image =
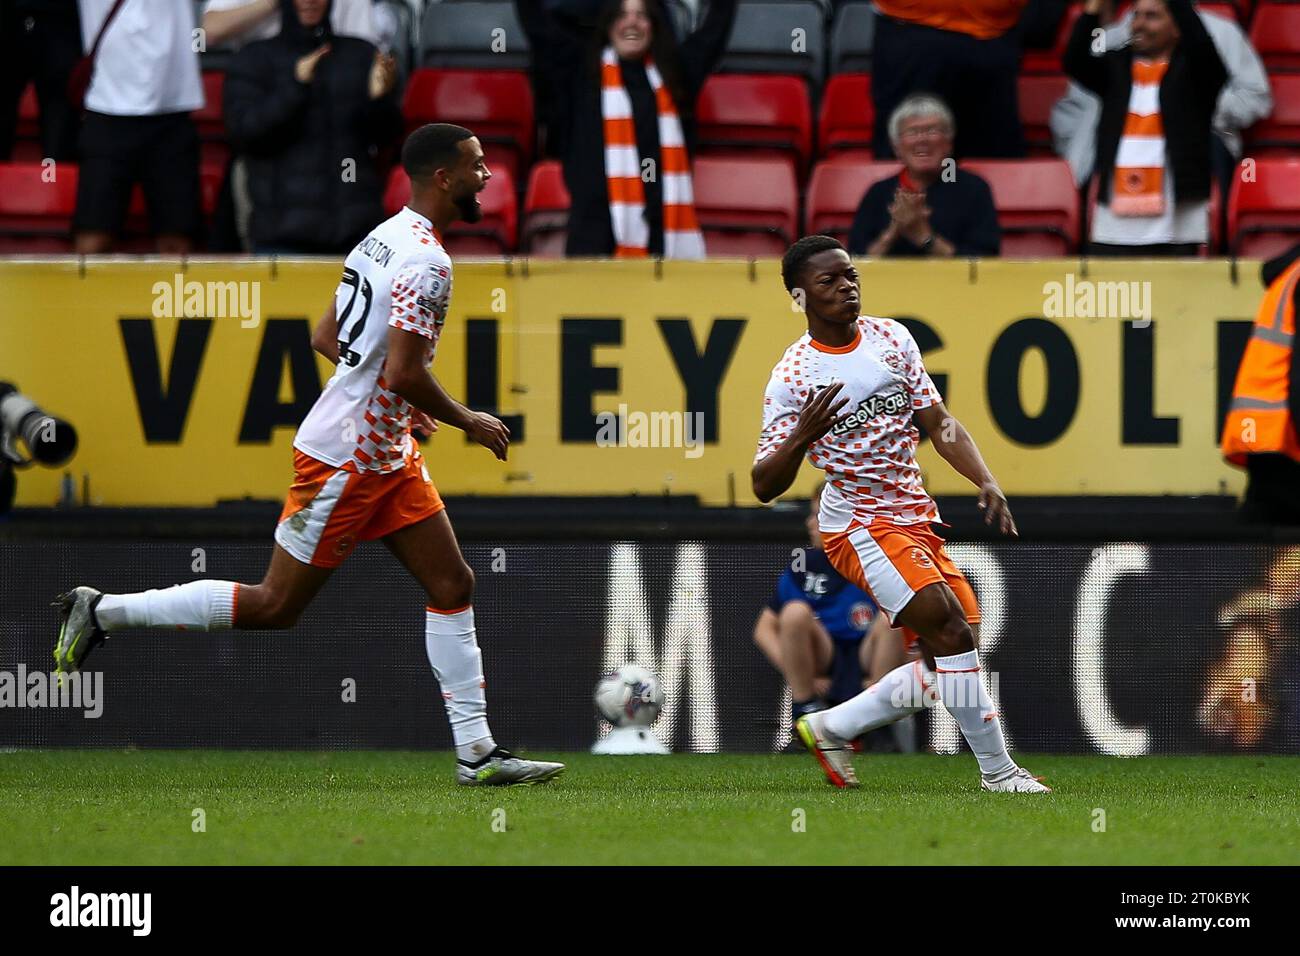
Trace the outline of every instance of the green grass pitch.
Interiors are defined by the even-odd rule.
[[[856,762],[862,788],[836,792],[808,757],[692,755],[629,758],[560,755],[570,769],[551,785],[509,789],[471,789],[454,786],[450,754],[401,752],[23,751],[0,753],[0,864],[1098,864],[1294,864],[1300,857],[1300,804],[1293,798],[1300,757],[1159,757],[1134,759],[1022,755],[1022,762],[1057,788],[1045,796],[981,793],[971,756],[860,756]],[[203,811],[204,832],[195,832],[198,808]]]

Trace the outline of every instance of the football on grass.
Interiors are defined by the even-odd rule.
[[[604,675],[596,687],[594,699],[598,714],[615,727],[648,727],[657,719],[664,705],[665,697],[658,677],[646,668],[636,665],[625,665]]]

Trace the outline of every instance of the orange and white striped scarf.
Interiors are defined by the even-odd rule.
[[[1134,59],[1132,67],[1132,85],[1127,116],[1116,154],[1113,184],[1109,209],[1115,216],[1144,217],[1160,216],[1165,210],[1164,182],[1166,159],[1166,146],[1159,102],[1159,89],[1168,65],[1167,60],[1141,61]]]
[[[606,47],[602,55],[602,110],[605,152],[605,164],[616,257],[647,257],[650,230],[644,215],[645,195],[640,156],[637,149],[631,99],[622,83],[619,61],[612,47]],[[682,129],[672,98],[651,58],[645,60],[646,75],[656,97],[660,148],[659,168],[652,171],[662,185],[664,257],[676,259],[703,259],[705,250],[694,207],[691,172]]]

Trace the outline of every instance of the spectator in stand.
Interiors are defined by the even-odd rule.
[[[1218,96],[1228,77],[1222,59],[1190,0],[1136,0],[1132,23],[1132,43],[1117,49],[1106,44],[1104,54],[1093,55],[1093,31],[1099,29],[1102,0],[1089,0],[1073,29],[1064,58],[1065,71],[1078,83],[1101,98],[1094,168],[1098,181],[1098,200],[1091,226],[1091,251],[1096,255],[1193,255],[1208,239],[1208,199],[1210,194],[1212,125]]]
[[[875,108],[874,154],[879,158],[892,158],[894,153],[887,122],[899,104],[912,93],[932,93],[949,105],[956,119],[956,157],[1020,157],[1026,154],[1019,117],[1017,83],[1021,50],[1016,27],[1027,0],[876,0],[877,16],[873,49],[872,92]]]
[[[125,0],[104,31],[85,98],[85,113],[80,140],[81,162],[73,227],[75,251],[83,255],[108,252],[123,224],[135,183],[141,183],[151,227],[160,254],[184,254],[191,250],[200,225],[199,142],[191,112],[205,105],[194,42],[195,8],[191,3],[158,3],[147,0]],[[79,0],[83,48],[90,51],[113,6],[113,0]]]
[[[75,160],[80,118],[67,99],[68,79],[74,65],[83,53],[76,0],[0,0],[0,161],[8,161],[12,157],[20,99],[27,84],[34,81],[39,110],[41,157],[59,160]]]
[[[252,206],[251,230],[254,253],[338,254],[355,245],[382,216],[382,185],[374,159],[375,151],[401,135],[402,119],[395,95],[396,68],[392,58],[383,56],[367,41],[333,34],[329,19],[329,0],[281,0],[283,26],[276,37],[246,45],[233,60],[225,81],[224,117],[231,142],[245,156]]]
[[[942,101],[925,93],[907,97],[889,118],[888,127],[892,146],[905,167],[899,174],[871,185],[862,199],[851,228],[848,245],[850,254],[876,256],[997,256],[1000,250],[1000,231],[991,189],[981,177],[958,169],[951,158],[955,130],[953,115]]]
[[[274,37],[281,31],[281,0],[205,0],[202,17],[207,50],[221,49],[236,51],[245,44]],[[251,250],[252,242],[250,234],[252,202],[247,181],[247,168],[242,156],[232,154],[224,176],[209,236],[209,248],[215,251],[232,252]],[[355,37],[380,46],[380,38],[373,0],[333,0],[330,13],[330,27],[335,35]]]
[[[1235,21],[1215,14],[1196,10],[1228,71],[1228,79],[1219,94],[1214,115],[1211,166],[1224,198],[1228,195],[1234,170],[1243,153],[1242,131],[1271,114],[1273,103],[1268,78],[1261,60],[1244,32]],[[1096,148],[1096,131],[1101,105],[1097,97],[1072,80],[1066,94],[1053,107],[1050,122],[1056,151],[1069,162],[1078,184],[1082,187],[1091,178]],[[1130,42],[1132,11],[1117,22],[1115,0],[1104,0],[1099,12],[1101,24],[1107,27],[1105,41],[1108,49],[1117,49]]]
[[[694,212],[690,162],[695,140],[694,107],[700,88],[722,55],[734,18],[737,0],[712,0],[700,28],[678,44],[658,0],[608,0],[593,30],[584,30],[563,16],[545,9],[541,0],[516,0],[516,6],[533,50],[545,53],[533,60],[538,89],[551,93],[548,135],[558,137],[571,203],[566,251],[569,256],[703,258],[705,250]]]
[[[221,46],[236,48],[254,41],[273,38],[280,31],[282,19],[281,0],[205,0],[202,19],[208,50]],[[354,37],[378,45],[379,37],[374,17],[374,0],[333,0],[330,15],[330,24],[334,35]]]

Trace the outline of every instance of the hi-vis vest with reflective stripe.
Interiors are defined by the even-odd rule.
[[[1222,452],[1227,462],[1244,467],[1247,454],[1283,453],[1300,463],[1300,447],[1288,405],[1289,377],[1295,327],[1294,297],[1300,277],[1299,260],[1277,278],[1267,291],[1258,311],[1252,335],[1248,342],[1238,371],[1231,405],[1225,421],[1221,442]]]

